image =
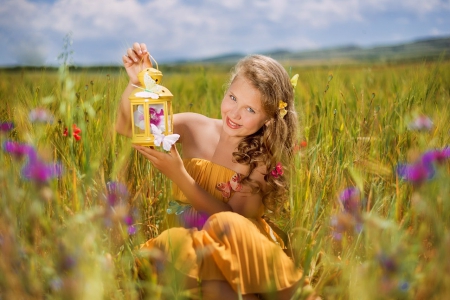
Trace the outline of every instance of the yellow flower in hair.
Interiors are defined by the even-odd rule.
[[[297,74],[295,74],[290,80],[291,83],[294,88],[296,87],[299,75]]]
[[[279,100],[279,106],[280,114],[281,118],[285,118],[283,117],[287,114],[287,110],[285,108],[287,107],[287,103],[281,100]]]

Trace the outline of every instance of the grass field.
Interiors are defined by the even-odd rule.
[[[292,178],[287,218],[275,220],[289,233],[296,263],[303,268],[317,294],[324,299],[444,299],[450,297],[450,170],[448,146],[450,142],[450,61],[423,62],[405,64],[338,65],[307,67],[283,64],[291,74],[300,74],[296,91],[296,103],[302,128],[295,165],[291,166]],[[126,73],[112,69],[91,71],[62,68],[58,70],[0,70],[1,123],[0,185],[0,299],[138,299],[137,289],[143,285],[150,291],[150,299],[184,297],[177,292],[176,281],[164,288],[158,288],[155,277],[144,283],[136,280],[133,270],[133,257],[139,244],[159,233],[163,227],[165,207],[170,196],[170,183],[144,159],[133,152],[129,140],[116,134],[114,128],[116,109],[127,80]],[[174,94],[174,112],[193,111],[217,118],[229,68],[208,66],[161,67],[164,74],[163,84]]]

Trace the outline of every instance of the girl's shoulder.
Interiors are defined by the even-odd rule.
[[[210,118],[201,114],[188,112],[186,113],[179,113],[174,115],[174,122],[175,132],[179,131],[183,131],[187,130],[191,131],[202,128],[205,129],[206,127],[210,128],[213,126],[220,126],[222,120]]]
[[[210,118],[202,114],[189,112],[183,112],[185,113],[180,113],[174,114],[174,124],[185,124],[190,125],[198,123],[202,123],[202,124],[211,122],[220,121],[221,120]]]
[[[210,118],[201,114],[188,112],[186,113],[180,113],[174,115],[174,132],[180,134],[180,140],[184,137],[194,138],[194,136],[203,135],[210,136],[211,134],[215,135],[219,129],[222,123],[221,119],[216,119]]]

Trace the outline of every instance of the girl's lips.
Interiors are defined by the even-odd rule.
[[[227,117],[226,122],[228,127],[230,127],[232,129],[237,129],[241,127],[241,125],[239,125],[233,122]]]

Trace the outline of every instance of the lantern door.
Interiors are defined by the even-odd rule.
[[[173,118],[172,103],[171,101],[167,101],[166,103],[167,119],[166,126],[167,132],[166,130],[166,135],[172,134],[173,132]]]
[[[149,110],[148,109],[148,103],[147,101],[143,101],[143,102],[132,104],[132,131],[133,137],[135,137],[139,139],[143,138],[148,137],[150,132],[148,126],[145,125],[150,123],[148,117],[149,119],[148,113],[144,113]]]

